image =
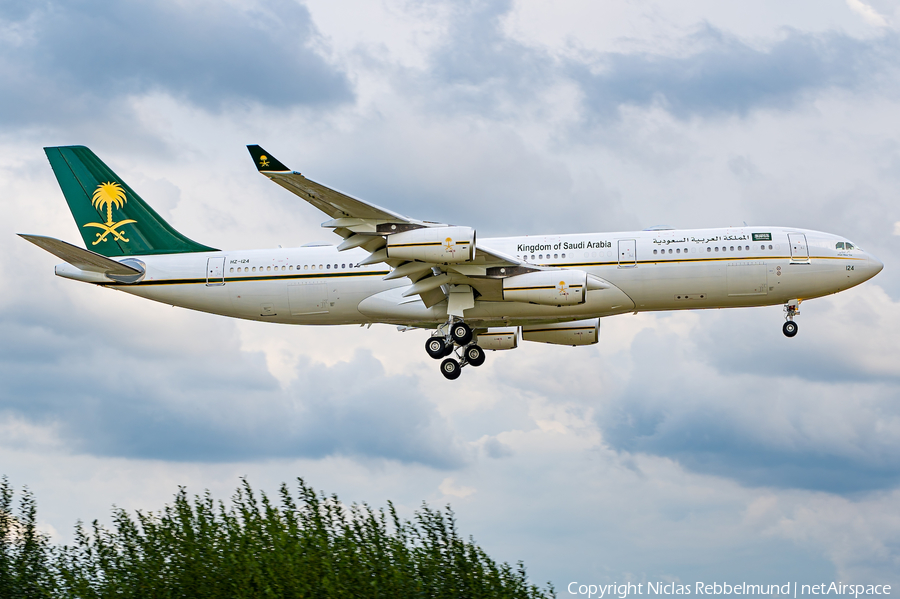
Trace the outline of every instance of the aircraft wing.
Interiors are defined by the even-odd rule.
[[[117,276],[129,276],[140,275],[142,271],[133,268],[112,259],[54,238],[36,235],[18,234],[23,238],[47,251],[75,267],[85,271]]]
[[[469,285],[470,300],[461,300],[464,306],[474,301],[474,295],[502,301],[502,277],[540,269],[524,263],[515,258],[477,244],[474,229],[415,219],[349,196],[313,181],[287,167],[258,145],[247,145],[248,149],[259,172],[314,206],[330,217],[322,226],[333,230],[344,239],[337,247],[342,251],[360,246],[371,253],[361,264],[386,263],[394,269],[385,279],[408,277],[412,283],[403,296],[419,295],[428,307],[448,298],[452,308],[454,292]]]
[[[332,218],[352,218],[412,222],[413,220],[394,212],[354,198],[308,179],[300,173],[289,169],[258,145],[247,146],[259,172],[275,182],[308,202]]]

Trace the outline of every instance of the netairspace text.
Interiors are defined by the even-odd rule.
[[[891,595],[891,586],[880,584],[846,584],[838,582],[799,585],[795,582],[781,585],[775,584],[750,584],[745,582],[733,584],[697,582],[693,585],[670,582],[625,583],[621,584],[614,583],[605,585],[585,584],[574,581],[567,585],[568,594],[600,599],[605,597],[623,599],[631,595],[779,595],[795,598],[799,595],[843,595],[857,598],[862,595]]]

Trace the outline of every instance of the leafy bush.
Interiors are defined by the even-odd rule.
[[[214,501],[208,493],[191,499],[182,487],[171,504],[158,513],[114,510],[112,530],[95,523],[87,530],[79,522],[73,546],[53,547],[35,530],[35,499],[26,492],[17,517],[12,514],[12,490],[3,478],[0,499],[0,599],[19,597],[139,598],[268,597],[311,598],[352,597],[391,598],[539,598],[555,596],[551,585],[543,589],[529,583],[523,565],[496,564],[474,541],[460,538],[451,508],[436,511],[423,504],[411,521],[402,521],[391,503],[387,510],[361,505],[344,506],[336,496],[318,495],[300,479],[296,499],[285,484],[280,488],[278,506],[264,494],[257,496],[245,479],[228,505]]]
[[[20,502],[17,516],[13,509],[13,490],[5,476],[0,481],[0,599],[8,599],[52,597],[53,581],[48,565],[48,553],[49,547],[46,537],[37,531],[36,522],[36,503],[31,493],[26,490]]]

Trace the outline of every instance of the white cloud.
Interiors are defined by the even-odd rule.
[[[869,24],[878,27],[886,27],[888,23],[884,16],[880,14],[871,6],[865,3],[861,0],[845,0],[850,9],[858,14]]]
[[[446,496],[461,498],[467,497],[477,492],[475,488],[455,484],[455,478],[449,477],[444,479],[438,487],[442,494]]]

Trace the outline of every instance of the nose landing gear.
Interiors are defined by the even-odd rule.
[[[785,316],[785,322],[783,326],[783,334],[788,337],[794,337],[798,331],[798,325],[793,320],[796,315],[799,314],[799,300],[791,300],[784,305]]]
[[[450,380],[454,380],[460,376],[462,368],[467,365],[478,367],[485,362],[485,354],[482,348],[471,342],[473,338],[473,331],[467,324],[461,321],[450,321],[437,329],[433,335],[426,342],[426,352],[434,359],[446,358],[441,363],[440,370],[444,377]],[[455,353],[456,358],[447,358]]]

